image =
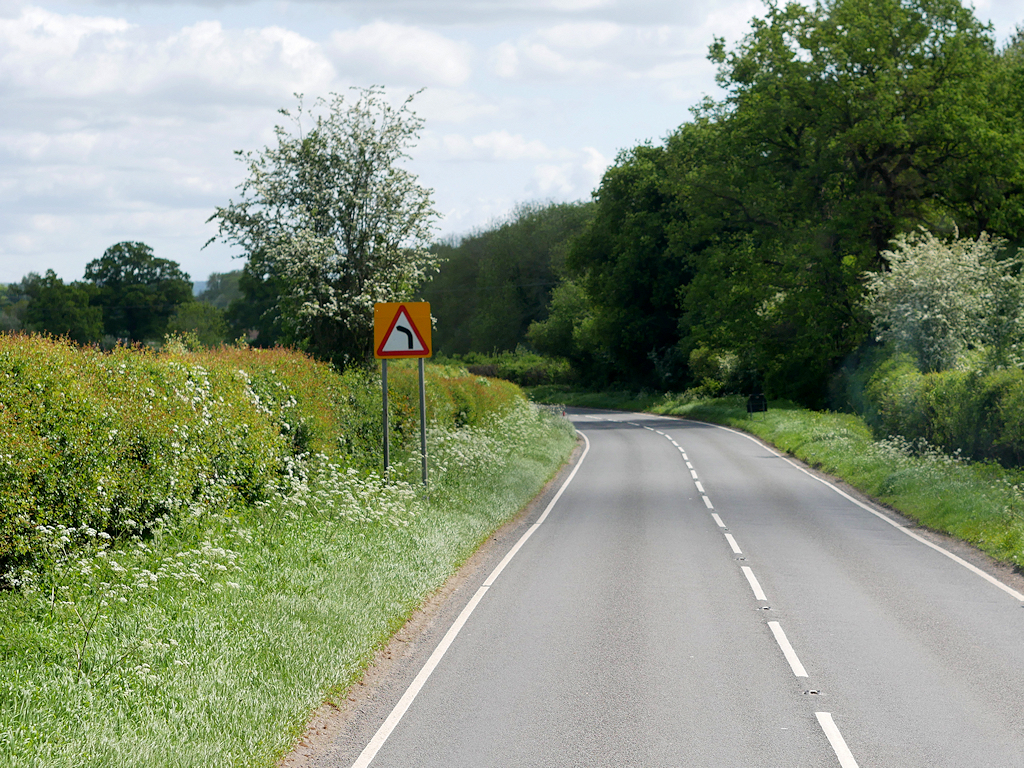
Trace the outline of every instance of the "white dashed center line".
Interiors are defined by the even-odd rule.
[[[747,566],[741,566],[741,569],[750,585],[756,599],[760,601],[767,601],[767,598],[751,568]]]
[[[816,712],[816,717],[838,758],[841,768],[858,768],[858,765],[841,734],[833,719],[831,713],[825,712]]]
[[[796,677],[808,677],[807,673],[800,661],[782,629],[778,621],[773,621],[768,624],[784,656],[791,667]]]

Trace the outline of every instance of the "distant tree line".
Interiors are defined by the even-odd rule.
[[[18,283],[0,286],[0,330],[38,332],[68,337],[79,344],[158,343],[169,333],[193,333],[202,344],[213,346],[231,340],[234,330],[243,333],[248,329],[231,327],[226,310],[231,301],[242,298],[237,287],[241,272],[210,275],[205,292],[193,297],[193,283],[176,262],[156,257],[151,247],[141,242],[124,241],[108,248],[101,257],[88,263],[82,280],[66,283],[50,269],[43,275],[29,273]]]
[[[420,296],[431,304],[431,311],[437,320],[435,349],[441,355],[459,355],[475,352],[490,353],[512,351],[525,343],[530,324],[547,319],[553,290],[565,274],[565,261],[571,239],[580,234],[593,216],[594,203],[521,204],[504,219],[469,235],[435,244],[432,249],[440,257],[441,272],[422,288]]]

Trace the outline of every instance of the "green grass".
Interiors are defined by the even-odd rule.
[[[0,764],[7,766],[273,766],[302,733],[309,714],[324,700],[340,699],[379,649],[427,595],[439,587],[492,531],[517,512],[555,472],[575,443],[569,423],[537,412],[524,403],[483,427],[432,431],[430,438],[432,482],[428,501],[417,484],[418,460],[397,468],[392,482],[321,460],[294,463],[291,484],[268,501],[235,513],[211,513],[183,523],[155,528],[149,537],[121,546],[90,529],[53,526],[42,534],[47,541],[47,565],[16,590],[0,593]]]
[[[744,397],[692,401],[680,395],[640,396],[629,393],[579,393],[564,389],[534,388],[529,393],[534,400],[577,406],[642,411],[711,422],[747,431],[814,467],[838,477],[925,527],[965,540],[1000,561],[1017,566],[1024,564],[1024,471],[1003,468],[993,463],[969,462],[943,453],[920,441],[912,442],[896,437],[877,441],[861,418],[848,414],[810,411],[786,402],[771,402],[769,412],[747,415]]]

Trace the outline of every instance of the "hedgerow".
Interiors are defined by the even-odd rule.
[[[382,436],[379,375],[362,369],[340,373],[295,351],[234,348],[189,353],[179,345],[162,354],[140,347],[120,347],[108,353],[43,336],[0,335],[0,424],[5,440],[0,452],[0,583],[17,583],[18,569],[39,561],[47,529],[93,530],[114,540],[144,535],[156,526],[241,509],[266,499],[288,482],[291,460],[316,453],[364,474],[380,466]],[[513,384],[464,375],[453,378],[428,366],[428,416],[440,426],[476,425],[491,412],[502,411],[523,397]],[[418,428],[416,367],[397,365],[389,383],[392,405],[393,444],[398,451],[411,450]]]
[[[890,349],[878,349],[855,370],[845,372],[839,381],[837,406],[860,413],[878,437],[900,436],[912,442],[922,440],[947,452],[980,461],[995,461],[1006,467],[1024,467],[1024,369],[1012,368],[987,371],[961,370],[922,373],[909,356],[891,353]]]

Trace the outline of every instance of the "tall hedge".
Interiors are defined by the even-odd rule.
[[[877,351],[867,359],[857,371],[847,374],[845,385],[845,405],[859,412],[878,435],[900,435],[911,440],[921,439],[948,452],[958,452],[966,458],[994,461],[1008,467],[1024,467],[1024,370],[1013,368],[989,371],[951,370],[933,373],[921,373],[909,356]]]
[[[379,374],[358,369],[340,373],[295,351],[227,348],[199,353],[157,353],[141,347],[118,348],[108,353],[43,336],[0,335],[0,576],[33,557],[39,525],[84,526],[114,537],[136,534],[161,521],[238,510],[262,499],[285,477],[292,459],[312,451],[362,471],[375,471],[381,464],[381,399]],[[523,397],[515,385],[428,366],[429,415],[433,422],[452,427],[476,423]],[[416,367],[398,365],[389,381],[392,404],[393,446],[413,448],[418,426]]]

